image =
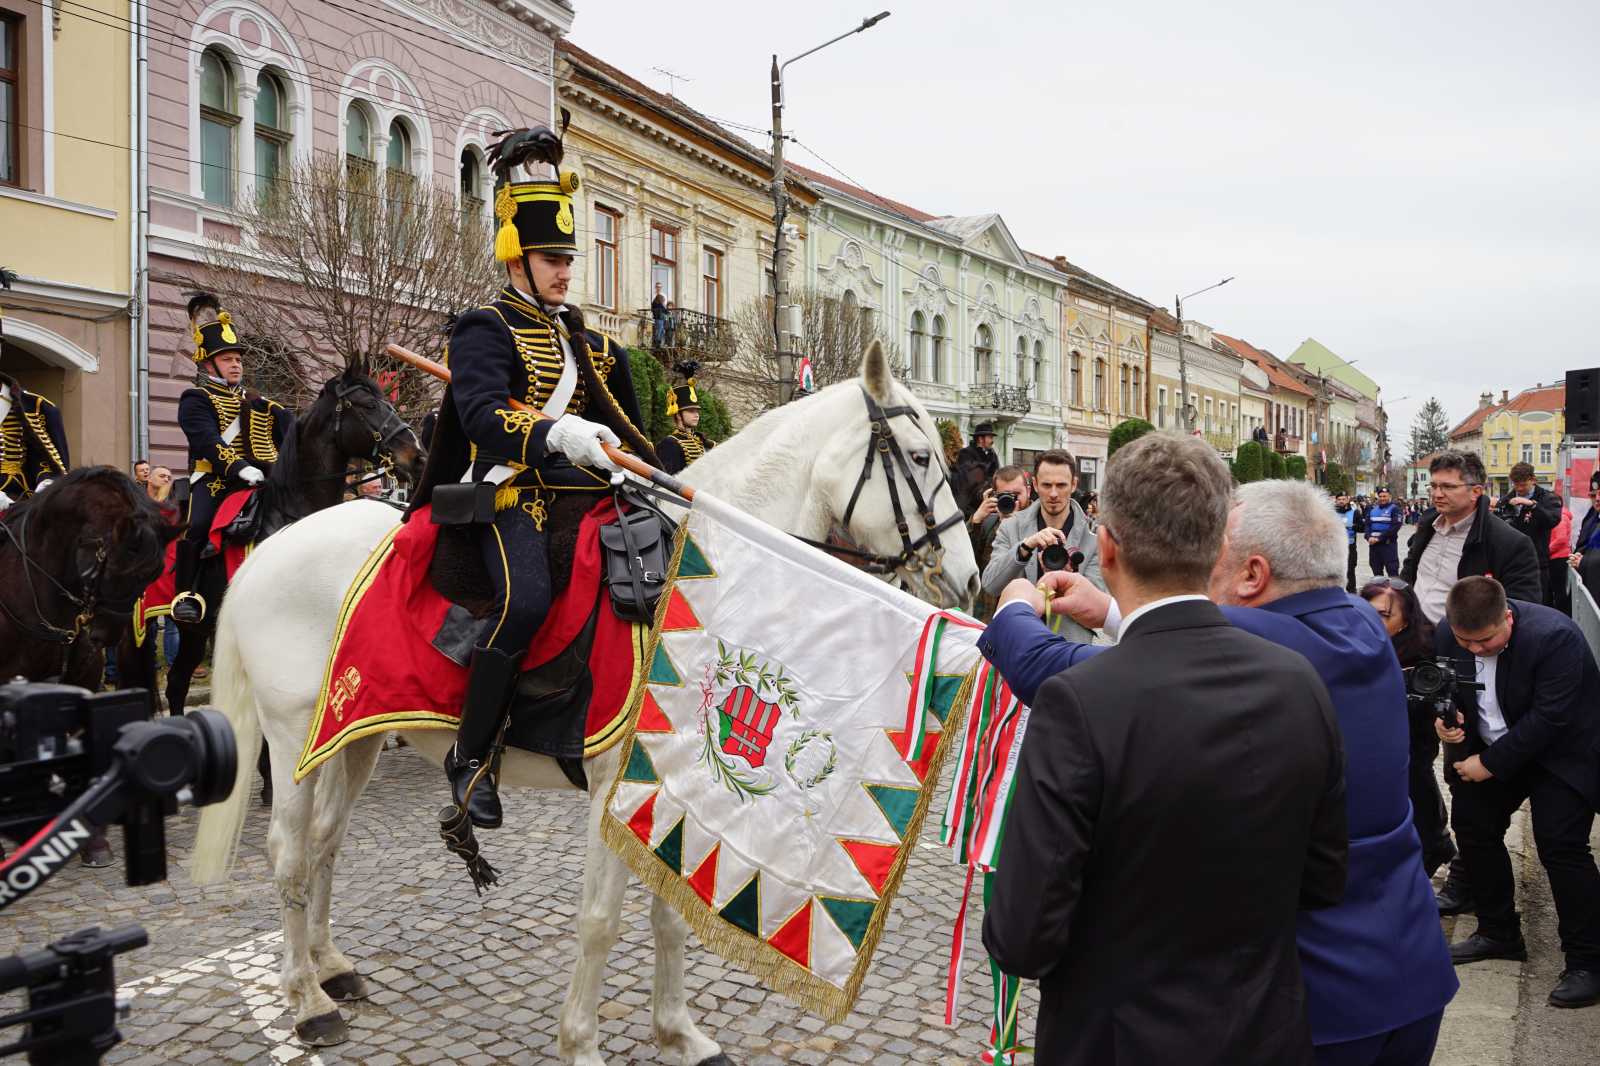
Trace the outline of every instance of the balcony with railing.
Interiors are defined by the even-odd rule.
[[[622,338],[634,346],[651,350],[669,364],[680,358],[689,358],[704,362],[729,360],[735,355],[737,347],[737,332],[733,322],[714,316],[681,308],[672,310],[658,330],[650,308],[634,311],[635,335]]]
[[[1013,420],[1027,415],[1032,408],[1031,385],[1011,385],[992,381],[977,383],[968,387],[966,395],[968,405],[976,415]]]
[[[1302,444],[1302,437],[1291,435],[1280,429],[1274,436],[1274,450],[1283,454],[1295,454],[1301,452]]]
[[[1232,453],[1237,445],[1238,439],[1235,421],[1220,419],[1204,419],[1201,425],[1196,427],[1202,430],[1205,440],[1220,453]]]

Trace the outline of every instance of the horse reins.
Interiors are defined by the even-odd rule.
[[[22,560],[24,578],[39,625],[28,622],[20,617],[0,598],[0,609],[11,622],[33,639],[65,646],[74,643],[97,611],[97,589],[110,555],[104,537],[90,541],[80,538],[74,545],[74,551],[85,545],[92,545],[95,550],[94,564],[78,572],[79,581],[84,591],[77,595],[30,557],[26,542],[27,523],[32,514],[30,510],[16,523],[17,529],[12,529],[12,522],[0,521],[0,530],[17,550]],[[34,572],[44,577],[77,613],[70,629],[57,626],[46,617],[34,579]]]
[[[356,415],[373,440],[372,450],[364,457],[378,468],[373,472],[357,479],[349,484],[357,485],[383,477],[386,470],[393,467],[394,461],[389,445],[404,432],[411,432],[411,427],[400,416],[392,404],[385,403],[386,411],[376,430],[348,397],[359,392],[369,391],[363,383],[345,385],[341,383],[334,386],[334,394],[337,401],[334,410],[333,440],[337,441],[341,431],[343,414],[347,409]],[[350,472],[347,466],[343,471],[306,477],[304,481],[319,481],[350,477]]]
[[[890,427],[890,419],[903,416],[917,418],[917,410],[907,405],[882,408],[864,387],[863,394],[870,423],[870,436],[861,472],[844,512],[841,529],[847,539],[854,510],[863,490],[871,479],[875,457],[883,468],[896,524],[903,546],[899,555],[887,555],[866,550],[851,543],[837,543],[796,536],[797,540],[836,555],[845,555],[857,560],[867,572],[882,575],[904,570],[919,574],[928,585],[941,574],[944,549],[939,535],[964,520],[959,510],[947,520],[938,522],[930,502],[937,497],[938,485],[930,499],[925,500],[911,466]],[[920,537],[913,540],[897,486],[896,469],[906,482],[925,529]],[[939,483],[954,492],[947,475],[942,475]]]

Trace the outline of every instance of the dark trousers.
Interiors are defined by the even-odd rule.
[[[196,552],[203,551],[209,536],[212,523],[222,497],[221,486],[226,484],[214,474],[206,474],[192,484],[189,507],[189,523],[185,533],[185,540],[196,546]],[[211,492],[212,486],[219,486],[216,493]]]
[[[1546,604],[1570,616],[1571,610],[1569,579],[1568,574],[1570,567],[1566,557],[1549,559],[1546,568]]]
[[[1333,1044],[1319,1045],[1314,1048],[1316,1066],[1427,1066],[1433,1055],[1443,1014],[1441,1010],[1402,1027],[1361,1039]]]
[[[478,644],[521,658],[529,649],[531,641],[549,613],[552,597],[546,536],[543,529],[545,507],[532,491],[523,491],[516,506],[497,512],[494,523],[479,529],[479,547],[495,599]]]
[[[1557,914],[1560,941],[1570,968],[1600,970],[1600,874],[1588,843],[1596,814],[1578,791],[1536,763],[1515,777],[1474,783],[1460,781],[1452,774],[1453,817],[1457,838],[1477,906],[1480,933],[1500,940],[1520,937],[1520,918],[1515,908],[1513,868],[1503,839],[1512,816],[1525,799],[1530,803],[1534,841],[1550,882]]]
[[[1351,541],[1348,546],[1347,571],[1347,591],[1351,593],[1357,593],[1356,573],[1357,561],[1357,550],[1355,542]]]
[[[1375,544],[1369,544],[1369,564],[1375,576],[1400,576],[1400,567],[1397,540],[1384,539]]]
[[[1433,728],[1431,713],[1424,722],[1417,720],[1422,716],[1414,711],[1410,739],[1410,765],[1408,779],[1408,790],[1413,812],[1413,822],[1422,846],[1425,872],[1431,877],[1438,867],[1451,858],[1455,850],[1448,833],[1448,813],[1433,769],[1440,743]]]

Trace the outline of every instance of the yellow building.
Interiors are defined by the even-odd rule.
[[[124,0],[91,0],[55,7],[32,0],[0,0],[0,265],[18,272],[12,291],[0,294],[5,313],[0,369],[60,406],[74,464],[108,463],[126,467],[135,452],[139,381],[130,360],[132,282],[137,266],[132,226],[137,155],[127,147],[138,142],[130,79],[138,37],[128,32],[132,6]]]
[[[1082,486],[1093,491],[1100,486],[1108,450],[1110,430],[1122,421],[1133,417],[1155,422],[1148,400],[1151,393],[1150,315],[1158,310],[1151,304],[1078,267],[1060,256],[1052,261],[1068,277],[1063,326],[1062,408],[1068,448],[1079,461]]]
[[[1537,385],[1501,402],[1482,421],[1482,455],[1492,492],[1502,494],[1510,488],[1510,468],[1520,461],[1533,464],[1539,484],[1552,485],[1557,477],[1560,445],[1564,432],[1564,384],[1548,386]]]

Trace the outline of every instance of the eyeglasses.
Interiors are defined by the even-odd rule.
[[[1368,587],[1379,586],[1389,588],[1396,591],[1404,591],[1410,588],[1408,583],[1401,579],[1390,577],[1380,577],[1368,582]]]
[[[1458,490],[1464,488],[1469,488],[1474,486],[1478,483],[1470,483],[1460,482],[1456,483],[1440,482],[1431,482],[1428,487],[1430,491],[1437,492],[1449,492]]]

